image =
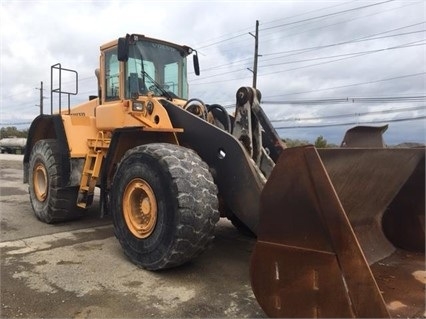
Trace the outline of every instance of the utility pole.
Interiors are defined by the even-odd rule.
[[[39,105],[35,105],[40,107],[40,115],[44,114],[43,113],[43,98],[44,100],[43,91],[43,81],[41,81],[40,86],[40,88],[37,88],[35,89],[40,91],[40,100]]]
[[[258,50],[259,30],[259,22],[260,21],[256,20],[256,24],[255,35],[253,35],[250,31],[249,34],[252,35],[255,39],[255,44],[254,57],[254,61],[253,70],[249,69],[253,74],[253,85],[252,83],[253,88],[256,88],[257,82],[257,74],[258,58],[260,55],[258,54]]]

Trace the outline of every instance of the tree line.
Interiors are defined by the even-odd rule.
[[[286,143],[287,147],[294,147],[306,145],[313,145],[317,148],[334,148],[338,147],[338,145],[330,143],[330,145],[327,141],[321,134],[320,136],[318,136],[314,142],[310,142],[306,140],[294,139],[284,139],[282,140]]]
[[[12,137],[27,138],[28,136],[28,129],[20,130],[13,126],[9,127],[2,127],[0,130],[0,138],[7,138]]]

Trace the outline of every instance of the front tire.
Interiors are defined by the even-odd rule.
[[[29,161],[29,189],[30,201],[34,212],[37,218],[46,223],[52,223],[66,221],[76,219],[82,216],[83,210],[76,206],[76,202],[78,191],[78,187],[61,187],[62,183],[62,164],[60,155],[58,149],[57,140],[51,139],[46,139],[37,141],[32,150]]]
[[[209,171],[208,167],[194,151],[172,144],[157,143],[138,146],[128,151],[124,156],[117,169],[113,182],[111,193],[111,204],[115,233],[125,253],[132,262],[151,271],[178,266],[192,259],[205,250],[213,238],[215,225],[219,219],[217,192],[217,188]]]

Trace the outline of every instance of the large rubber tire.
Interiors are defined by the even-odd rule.
[[[49,139],[45,139],[37,142],[32,149],[29,161],[29,189],[30,201],[34,212],[37,218],[46,223],[52,223],[73,220],[81,217],[84,210],[76,206],[76,201],[78,193],[78,187],[61,187],[62,178],[61,159],[58,150],[57,140]]]
[[[127,151],[120,163],[114,176],[111,194],[111,206],[115,233],[125,253],[132,262],[146,269],[157,270],[178,266],[187,262],[195,257],[205,250],[214,237],[214,228],[219,219],[217,189],[208,167],[194,151],[172,144],[159,143],[139,146]]]

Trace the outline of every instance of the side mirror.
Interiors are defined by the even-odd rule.
[[[197,76],[201,75],[200,74],[200,70],[198,56],[196,50],[194,56],[193,54],[193,59],[194,71]]]
[[[128,36],[127,34],[125,38],[119,38],[118,41],[118,53],[117,51],[118,56],[118,60],[122,62],[127,62],[129,57],[129,35]]]

